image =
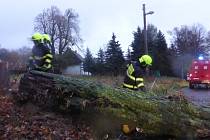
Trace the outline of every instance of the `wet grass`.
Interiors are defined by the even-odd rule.
[[[175,94],[179,93],[180,89],[181,89],[188,86],[188,82],[185,80],[179,78],[171,77],[162,77],[158,78],[152,77],[145,77],[144,80],[145,86],[148,92],[152,94],[154,94],[158,96]],[[81,79],[90,81],[94,81],[98,83],[108,85],[115,88],[122,88],[123,80],[124,80],[124,76],[119,76],[115,77],[111,76],[72,76]]]

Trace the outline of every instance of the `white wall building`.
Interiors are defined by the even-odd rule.
[[[86,71],[85,73],[83,69],[83,64],[84,58],[75,51],[74,53],[77,59],[78,58],[80,61],[80,63],[73,65],[69,66],[61,72],[63,73],[61,74],[68,75],[88,75]]]

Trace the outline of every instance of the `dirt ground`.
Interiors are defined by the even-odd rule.
[[[74,123],[74,120],[71,118],[62,116],[61,114],[56,114],[49,112],[43,111],[36,107],[31,104],[26,104],[21,106],[16,104],[15,100],[13,99],[11,94],[6,93],[0,89],[0,139],[3,140],[31,139],[56,140],[64,139],[67,140],[93,140],[92,132],[91,128],[87,125],[81,122]]]

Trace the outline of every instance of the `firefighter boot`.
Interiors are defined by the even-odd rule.
[[[143,86],[139,88],[138,91],[144,92],[145,93],[146,92],[146,88]]]

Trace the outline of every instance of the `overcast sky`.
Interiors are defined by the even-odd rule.
[[[98,51],[100,47],[104,48],[107,43],[111,38],[113,32],[115,33],[120,44],[125,52],[133,39],[132,33],[136,30],[137,26],[143,27],[142,4],[146,3],[146,12],[153,11],[156,13],[147,16],[147,23],[150,23],[154,25],[166,35],[167,43],[170,43],[170,37],[166,32],[173,30],[174,27],[179,27],[182,25],[191,25],[199,23],[203,25],[208,30],[210,30],[210,0],[32,0],[0,0],[0,41],[1,47],[12,49],[19,48],[23,46],[33,46],[29,39],[34,32],[34,26],[33,26],[35,17],[45,9],[56,5],[61,11],[65,11],[67,8],[71,8],[75,10],[75,12],[79,14],[79,22],[81,36],[84,41],[83,45],[84,48],[89,47],[94,54]]]

